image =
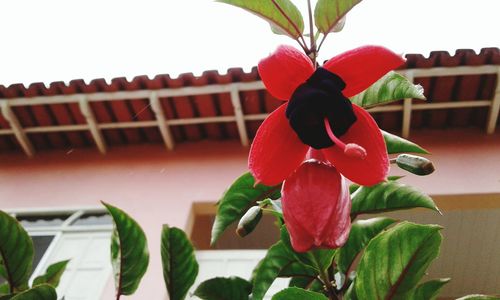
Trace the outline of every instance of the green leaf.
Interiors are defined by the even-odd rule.
[[[396,222],[395,220],[384,217],[379,217],[366,220],[359,220],[352,223],[352,225],[348,240],[344,246],[338,250],[335,259],[339,270],[345,274],[350,269],[351,265],[356,257],[365,247],[369,242],[372,239],[386,228]]]
[[[21,291],[28,288],[28,282],[32,269],[32,265],[34,254],[34,250],[32,241],[28,234],[16,219],[4,212],[0,210],[0,256],[3,263],[2,273],[9,284],[11,291]]]
[[[5,282],[5,283],[0,284],[0,296],[6,295],[10,293],[10,288],[8,284],[8,283]]]
[[[4,265],[2,260],[2,256],[0,254],[0,278],[6,279],[7,276],[7,272]]]
[[[280,197],[280,185],[269,187],[258,183],[254,188],[255,180],[251,174],[247,172],[237,179],[225,193],[218,203],[218,207],[216,217],[212,228],[211,243],[213,245],[228,226],[234,222],[239,220],[251,206],[254,206],[259,201],[269,198],[275,199]]]
[[[437,279],[428,281],[424,283],[418,285],[414,290],[411,296],[410,300],[419,300],[423,299],[428,300],[434,300],[438,297],[439,293],[443,286],[449,282],[451,278],[446,278],[444,279]]]
[[[111,248],[111,257],[115,278],[116,291],[118,295],[130,295],[134,293],[147,269],[149,262],[149,254],[146,237],[144,232],[138,223],[122,210],[109,204],[102,202],[112,217],[114,222],[114,230],[112,235]]]
[[[60,279],[65,271],[66,267],[70,260],[65,260],[53,264],[48,267],[46,273],[43,275],[36,277],[33,282],[33,286],[36,286],[42,284],[48,284],[54,287],[56,287],[59,285]]]
[[[194,253],[194,248],[184,231],[178,228],[172,227],[171,229],[168,225],[164,225],[163,227],[161,239],[161,253],[163,268],[163,274],[165,282],[169,295],[169,299],[174,300],[180,300],[184,299],[189,289],[193,284],[198,274],[199,266]]]
[[[295,287],[305,289],[307,290],[309,286],[312,282],[316,280],[315,278],[298,276],[296,277],[292,277],[289,282],[289,287]]]
[[[346,16],[344,16],[344,17],[340,19],[334,27],[333,26],[332,32],[338,32],[342,31],[345,25],[346,21]]]
[[[306,291],[306,290],[294,287],[290,287],[283,290],[279,292],[272,297],[272,300],[288,300],[292,299],[309,300],[327,300],[329,299],[322,294],[315,292],[310,291]]]
[[[353,103],[364,108],[368,108],[388,103],[407,98],[412,98],[424,100],[426,99],[423,93],[423,88],[419,85],[415,85],[403,76],[393,71],[391,71],[381,78],[364,91],[350,98]]]
[[[362,0],[318,0],[314,12],[314,16],[315,24],[321,33],[326,34],[334,30],[337,26],[336,26],[355,5],[359,4]]]
[[[252,284],[245,280],[239,277],[232,277],[226,278],[216,277],[203,282],[198,286],[194,293],[194,295],[202,299],[207,300],[247,300],[252,290]]]
[[[323,288],[323,284],[317,279],[317,272],[313,269],[297,261],[296,261],[285,267],[280,273],[278,277],[291,277],[289,284],[289,287],[297,287],[315,291],[321,292]]]
[[[316,278],[317,274],[317,272],[312,268],[306,265],[305,265],[299,261],[293,261],[294,257],[292,255],[291,259],[292,259],[291,263],[285,266],[280,272],[278,276],[279,277],[292,277],[296,276],[307,277]],[[285,249],[286,252],[289,249]]]
[[[361,187],[360,185],[353,183],[354,184],[350,184],[349,189],[349,193],[352,194],[356,191]]]
[[[469,295],[456,299],[457,300],[499,300],[500,298],[499,296],[495,296],[478,294],[473,294],[475,295]]]
[[[406,177],[404,176],[388,176],[387,179],[389,181],[398,181],[400,179]]]
[[[218,0],[216,1],[239,7],[253,13],[269,22],[274,33],[287,35],[294,39],[296,39],[301,36],[304,30],[304,24],[302,15],[295,5],[289,0],[254,1],[242,0]]]
[[[431,262],[438,256],[442,237],[440,233],[441,227],[436,225],[421,225],[407,222],[403,222],[378,235],[368,244],[358,266],[355,284],[355,291],[358,298],[363,299],[408,299],[408,294],[421,279]]]
[[[323,289],[323,284],[316,278],[306,277],[296,276],[298,277],[293,277],[291,278],[289,283],[289,287],[295,287],[322,293]]]
[[[252,281],[253,285],[252,292],[252,299],[259,300],[264,299],[264,296],[283,269],[289,265],[295,260],[289,255],[288,251],[281,241],[279,241],[273,245],[267,251],[266,255],[256,266],[252,273]]]
[[[352,194],[360,188],[360,185],[353,183],[354,184],[350,184],[349,189],[349,193]],[[389,181],[396,181],[404,177],[405,176],[388,176],[387,179]]]
[[[370,214],[396,210],[409,209],[419,207],[431,209],[440,212],[431,197],[418,190],[413,187],[394,181],[387,181],[370,187],[362,186],[351,196],[352,198],[351,216],[353,218],[361,214]]]
[[[33,288],[17,294],[13,295],[13,297],[9,299],[11,300],[57,300],[57,294],[55,288],[50,285],[46,284],[42,284],[37,286]]]
[[[280,240],[277,243],[270,247],[265,256],[257,265],[253,272],[252,280],[253,284],[252,295],[252,300],[259,300],[263,298],[271,285],[278,276],[296,276],[303,275],[315,277],[314,272],[307,267],[299,264],[289,252],[286,246]]]
[[[346,291],[344,295],[344,299],[347,300],[358,300],[357,296],[354,289],[355,283],[353,282]]]
[[[387,132],[381,130],[383,136],[387,147],[388,154],[407,153],[414,153],[429,154],[429,152],[418,145],[405,139]]]
[[[303,253],[295,252],[291,244],[290,237],[285,225],[283,226],[281,228],[281,240],[286,247],[289,252],[299,261],[305,265],[311,267],[319,273],[321,273],[326,270],[331,266],[335,252],[335,250],[331,249],[316,249]]]

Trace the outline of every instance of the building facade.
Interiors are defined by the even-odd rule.
[[[260,122],[281,103],[265,91],[256,70],[246,73],[239,69],[231,69],[225,74],[208,71],[197,77],[187,73],[176,78],[160,75],[152,79],[140,75],[130,82],[121,77],[108,83],[101,79],[87,83],[77,79],[69,83],[55,82],[47,87],[42,84],[2,86],[0,92],[2,113],[0,119],[0,208],[16,216],[32,236],[37,248],[35,275],[43,271],[51,262],[68,258],[72,260],[58,290],[67,300],[112,299],[114,291],[109,258],[109,238],[113,224],[98,201],[102,200],[124,209],[140,223],[147,235],[151,257],[149,268],[138,291],[131,299],[166,299],[160,261],[160,234],[163,223],[186,230],[197,248],[201,267],[198,282],[209,277],[233,274],[248,278],[253,266],[264,253],[258,249],[267,246],[277,238],[272,231],[261,229],[244,242],[228,231],[219,244],[209,251],[208,240],[216,202],[228,186],[247,169],[248,146]],[[500,51],[496,48],[487,48],[477,54],[470,50],[461,50],[452,56],[445,52],[434,52],[427,58],[420,55],[407,55],[407,64],[399,71],[424,87],[428,102],[406,99],[371,110],[381,128],[408,137],[430,151],[437,172],[425,177],[407,176],[401,180],[433,196],[444,215],[419,210],[393,213],[395,217],[409,219],[417,222],[443,224],[444,240],[440,257],[433,265],[429,277],[452,277],[451,281],[445,289],[444,296],[451,297],[473,293],[500,293],[500,259],[496,253],[500,246],[500,142],[498,113],[500,108]],[[404,175],[404,171],[393,168],[390,175]]]

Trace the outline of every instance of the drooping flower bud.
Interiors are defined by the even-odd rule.
[[[426,158],[418,156],[407,154],[401,154],[396,158],[396,163],[400,168],[417,175],[424,176],[433,173],[435,169],[432,162]]]
[[[342,246],[347,240],[351,226],[350,217],[351,200],[345,180],[333,166],[316,160],[309,160],[302,163],[299,167],[284,183],[282,189],[282,205],[285,223],[290,235],[292,246],[296,252],[305,252],[313,248],[337,248]]]
[[[246,212],[240,220],[237,227],[236,232],[240,237],[243,237],[247,235],[253,231],[256,227],[262,217],[262,209],[258,206],[253,206]]]

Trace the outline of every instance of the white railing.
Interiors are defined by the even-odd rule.
[[[35,152],[27,133],[61,132],[89,130],[100,153],[106,153],[106,144],[101,132],[104,129],[158,127],[167,149],[172,150],[175,146],[170,127],[180,125],[228,122],[236,122],[242,145],[247,146],[249,142],[245,122],[251,120],[263,120],[268,114],[244,114],[241,107],[239,92],[261,90],[265,88],[261,80],[252,82],[241,82],[225,84],[216,84],[198,87],[169,88],[154,90],[125,91],[51,96],[23,97],[8,99],[0,99],[1,113],[10,125],[11,129],[0,129],[0,135],[14,135],[28,157],[33,157]],[[408,137],[410,133],[411,116],[413,110],[424,110],[447,109],[478,107],[490,107],[486,128],[487,134],[492,134],[495,130],[500,108],[500,66],[492,65],[478,66],[442,67],[419,69],[411,69],[398,71],[412,81],[419,77],[432,77],[451,76],[497,74],[497,84],[493,99],[476,99],[468,101],[455,101],[432,103],[413,103],[411,99],[405,99],[403,104],[397,104],[380,106],[368,110],[372,112],[386,112],[403,111],[402,128],[402,137]],[[164,97],[191,96],[226,93],[230,95],[234,111],[234,116],[201,117],[197,118],[167,119],[158,99]],[[55,104],[78,103],[81,111],[86,120],[87,124],[23,127],[12,110],[13,106],[26,106]],[[98,123],[89,104],[96,101],[114,101],[128,99],[148,99],[156,120],[148,121],[120,122],[112,123]]]

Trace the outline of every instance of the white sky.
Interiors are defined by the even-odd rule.
[[[0,19],[1,42],[0,47],[0,84],[64,81],[81,78],[87,81],[97,78],[110,79],[114,77],[124,76],[130,79],[137,75],[153,75],[167,73],[175,76],[184,72],[199,74],[205,70],[217,69],[223,72],[230,67],[242,67],[247,70],[282,43],[297,44],[292,39],[272,34],[266,22],[238,8],[208,0],[84,0],[2,0],[0,6],[3,15]],[[365,0],[350,12],[344,31],[329,36],[320,54],[325,59],[344,50],[365,44],[380,44],[400,53],[421,53],[426,55],[433,50],[446,50],[452,53],[459,48],[471,48],[477,51],[484,47],[500,47],[500,0]],[[307,0],[293,0],[302,10]]]

